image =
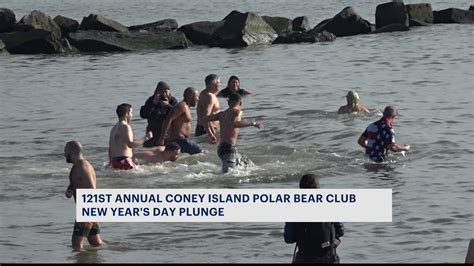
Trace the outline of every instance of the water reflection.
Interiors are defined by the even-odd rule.
[[[94,250],[93,250],[74,251],[74,253],[70,258],[70,260],[75,261],[75,263],[104,263],[105,259],[101,256],[98,249]]]

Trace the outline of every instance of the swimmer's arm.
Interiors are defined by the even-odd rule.
[[[251,92],[244,89],[242,89],[243,95],[248,95],[253,94]]]
[[[207,133],[210,138],[210,142],[213,143],[214,143],[217,141],[215,135],[216,133],[210,122],[220,120],[220,118],[222,114],[222,112],[220,112],[218,113],[209,115],[204,117],[205,127],[205,129]]]
[[[344,106],[341,106],[338,111],[337,113],[340,114],[346,113],[344,111]]]
[[[241,120],[243,121],[234,122],[234,128],[240,128],[253,126],[259,128],[259,129],[263,129],[263,122],[259,122],[253,121]]]
[[[142,146],[145,141],[145,139],[144,138],[140,139],[133,139],[133,133],[131,128],[128,124],[125,129],[124,127],[125,134],[125,138],[127,141],[127,145],[130,149],[131,148]]]
[[[365,136],[363,135],[361,135],[358,140],[358,144],[362,147],[366,149],[368,148],[367,145],[367,140]]]
[[[172,122],[173,121],[185,112],[184,111],[183,105],[184,104],[180,103],[174,107],[166,118],[163,122],[161,134],[157,144],[159,145],[157,146],[164,146],[164,143],[165,137],[167,133]]]
[[[408,151],[410,149],[409,145],[399,144],[393,143],[388,145],[388,149],[389,149],[394,152]]]
[[[206,117],[208,117],[214,114],[212,112],[216,104],[217,98],[209,94],[210,95],[204,95],[207,97],[203,98],[207,101],[205,102],[210,102],[210,103],[206,105],[206,111],[205,109]],[[205,130],[209,136],[210,142],[211,143],[213,144],[217,142],[217,139],[215,135],[215,130],[212,128],[211,121],[216,121],[214,120],[208,120],[205,124]]]

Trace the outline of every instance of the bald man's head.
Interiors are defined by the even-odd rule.
[[[77,141],[69,141],[65,146],[64,151],[64,155],[66,158],[66,160],[68,163],[72,163],[72,157],[76,157],[82,155],[82,145]]]
[[[187,88],[186,88],[183,94],[184,99],[188,104],[191,108],[192,107],[196,106],[198,99],[198,91],[193,87],[189,87]]]

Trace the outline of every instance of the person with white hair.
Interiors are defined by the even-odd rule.
[[[358,93],[354,90],[350,90],[346,96],[347,101],[347,105],[341,106],[338,111],[338,114],[354,113],[354,112],[358,113],[362,112],[363,113],[367,113],[369,112],[368,108],[362,105]]]

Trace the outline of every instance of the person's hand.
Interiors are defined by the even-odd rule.
[[[164,139],[160,138],[157,143],[157,146],[164,146]]]
[[[254,122],[254,124],[253,125],[258,128],[261,129],[265,128],[264,127],[263,122]]]
[[[410,145],[404,145],[404,147],[405,151],[409,151],[410,149]]]
[[[158,93],[156,93],[153,98],[153,102],[154,104],[158,104],[160,101],[160,94]]]
[[[150,139],[153,138],[153,132],[152,131],[149,131],[146,133],[145,140],[146,141]]]
[[[216,144],[217,142],[217,138],[213,135],[209,137],[209,142],[212,144]]]
[[[65,195],[67,198],[71,198],[73,195],[73,190],[69,188],[68,188],[65,193]]]

